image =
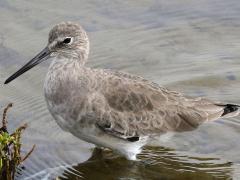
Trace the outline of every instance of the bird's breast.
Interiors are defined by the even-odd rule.
[[[88,84],[85,76],[81,69],[77,67],[74,63],[70,64],[66,63],[66,64],[63,63],[59,65],[59,60],[55,60],[50,66],[47,74],[45,79],[44,88],[45,95],[46,99],[57,105],[59,104],[70,103],[74,102],[76,99],[80,101],[85,97],[88,92]]]
[[[45,98],[50,112],[59,125],[64,129],[69,129],[73,128],[76,124],[83,126],[87,126],[90,122],[92,116],[92,112],[93,106],[92,108],[91,93],[91,81],[87,78],[86,74],[78,73],[80,74],[74,74],[72,70],[71,74],[69,71],[61,71],[57,70],[53,71],[50,69],[47,74],[44,85]]]

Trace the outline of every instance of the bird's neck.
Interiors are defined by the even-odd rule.
[[[52,57],[52,61],[51,65],[54,66],[67,66],[72,65],[84,67],[84,66],[86,63],[88,58],[88,54],[84,52],[78,52],[64,51],[66,52],[59,53],[55,55]]]
[[[46,76],[44,85],[45,97],[50,100],[52,97],[56,97],[53,101],[60,101],[64,101],[64,98],[57,98],[59,95],[59,93],[64,92],[68,94],[72,92],[68,92],[74,87],[76,87],[73,89],[79,89],[83,92],[85,91],[80,89],[84,86],[82,86],[82,82],[81,80],[85,75],[86,68],[83,63],[79,62],[79,60],[77,59],[57,58],[55,57],[52,61],[51,65],[49,67],[48,72]]]
[[[80,66],[84,66],[86,63],[88,59],[88,56],[89,52],[88,48],[82,48],[80,47],[76,50],[62,50],[57,53],[58,54],[53,54],[54,63],[52,64],[60,64],[64,65],[71,64],[75,64]]]

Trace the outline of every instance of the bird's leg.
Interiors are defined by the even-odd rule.
[[[148,159],[144,159],[146,160],[139,161],[144,167],[148,167],[154,164],[155,162],[155,160]]]
[[[103,148],[99,147],[96,146],[93,150],[91,158],[88,160],[99,160],[103,159]]]

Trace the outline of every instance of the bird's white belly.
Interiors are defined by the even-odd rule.
[[[140,153],[141,151],[141,147],[145,145],[147,142],[147,138],[142,138],[140,141],[136,142],[129,142],[125,140],[118,138],[117,138],[102,131],[95,126],[91,126],[93,127],[83,128],[76,128],[71,130],[71,133],[77,137],[81,139],[94,144],[100,147],[106,147],[111,149],[123,155],[128,159],[132,160],[136,160],[136,155]]]

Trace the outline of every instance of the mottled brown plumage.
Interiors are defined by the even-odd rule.
[[[34,62],[38,59],[52,59],[46,78],[44,86],[44,90],[48,108],[58,124],[65,130],[84,140],[97,145],[110,148],[124,155],[129,159],[136,159],[136,155],[141,151],[141,147],[147,143],[154,136],[158,136],[168,132],[177,132],[190,131],[195,129],[204,122],[218,119],[220,116],[228,117],[237,115],[239,112],[237,105],[225,104],[198,97],[198,98],[187,97],[177,92],[171,91],[141,77],[136,76],[121,72],[103,69],[93,69],[85,66],[89,51],[89,41],[86,33],[80,25],[70,22],[64,22],[55,26],[50,32],[47,48],[32,60]],[[7,83],[19,75],[16,73],[5,82]],[[25,65],[20,73],[24,73],[28,65]]]

